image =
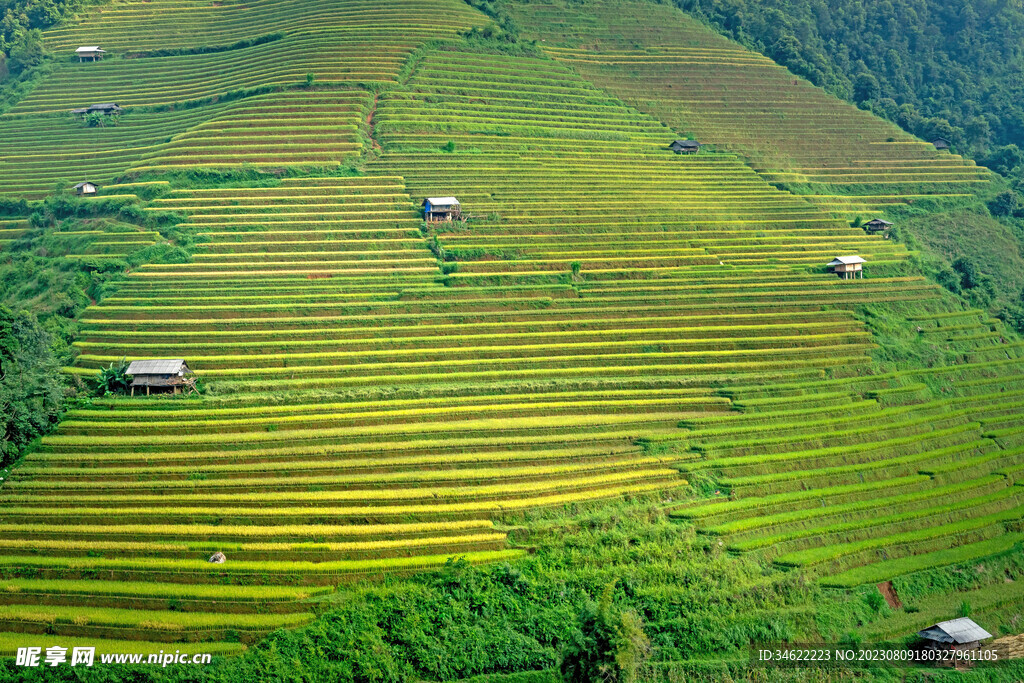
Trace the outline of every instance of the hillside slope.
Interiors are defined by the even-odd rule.
[[[542,40],[545,52],[640,109],[661,119],[680,134],[692,136],[702,142],[741,153],[770,181],[797,187],[842,215],[877,211],[923,199],[962,197],[990,181],[990,172],[947,152],[939,153],[931,145],[900,130],[896,126],[843,103],[761,55],[749,51],[720,36],[670,6],[638,1],[605,0],[595,3],[509,4],[508,8],[531,34]]]
[[[185,358],[207,386],[202,397],[106,396],[74,408],[0,487],[0,577],[11,586],[0,606],[0,650],[6,652],[42,632],[67,638],[253,644],[273,629],[306,623],[349,596],[353,582],[444,567],[451,557],[524,567],[554,539],[584,539],[585,515],[614,514],[700,567],[705,553],[743,577],[725,579],[705,618],[733,635],[695,650],[672,605],[694,586],[664,556],[650,569],[650,594],[623,587],[620,601],[641,600],[662,659],[726,654],[782,622],[774,637],[836,638],[836,628],[813,618],[868,584],[1016,551],[1024,508],[1017,483],[1024,453],[1024,341],[926,278],[908,245],[849,225],[853,213],[883,208],[930,216],[975,203],[991,175],[846,105],[665,7],[606,2],[573,9],[527,4],[508,7],[542,44],[500,42],[470,29],[488,24],[487,16],[453,0],[409,0],[403,11],[357,0],[333,0],[294,14],[275,2],[128,1],[99,7],[46,35],[54,50],[99,41],[118,56],[98,64],[61,64],[3,120],[19,133],[16,147],[2,146],[12,195],[35,197],[83,173],[115,181],[100,194],[145,199],[146,212],[178,215],[171,237],[191,246],[188,262],[142,264],[83,314],[71,378],[86,378],[122,358]],[[103,99],[127,107],[118,124],[90,129],[56,111]],[[608,579],[601,551],[583,548],[542,571]],[[424,196],[459,196],[465,220],[426,224],[417,210]],[[867,258],[864,279],[839,280],[824,264],[849,253]],[[675,155],[666,146],[684,132],[710,143],[696,156]],[[727,604],[753,605],[761,587],[778,602],[742,615]],[[164,55],[213,42],[230,50]],[[685,64],[689,87],[668,90]],[[461,674],[505,670],[496,661]],[[52,140],[68,140],[75,151],[63,156]],[[205,561],[218,550],[229,558],[223,566]]]

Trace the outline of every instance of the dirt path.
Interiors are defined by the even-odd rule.
[[[887,602],[890,608],[894,609],[898,609],[902,607],[902,603],[899,598],[893,586],[891,580],[877,584],[877,587]]]

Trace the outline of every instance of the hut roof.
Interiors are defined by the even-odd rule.
[[[126,374],[130,375],[167,374],[177,374],[183,371],[187,367],[184,359],[148,359],[132,361],[127,368]]]
[[[670,146],[693,147],[699,147],[700,143],[695,140],[675,140]]]
[[[97,184],[90,181],[83,181],[73,186],[73,189],[80,189],[87,185],[91,185],[95,187],[96,185]]]
[[[867,224],[881,224],[890,226],[893,225],[892,223],[883,219],[876,218],[867,222]]]
[[[76,49],[76,53],[91,52],[106,52],[98,46],[84,46]]]
[[[115,103],[103,103],[99,104],[93,104],[86,108],[74,109],[70,111],[74,114],[82,114],[90,112],[99,111],[105,112],[108,111],[121,111],[121,107]]]
[[[965,617],[942,622],[918,632],[919,637],[943,643],[953,643],[961,644],[979,641],[993,636],[972,620]]]
[[[446,197],[433,197],[424,199],[424,204],[429,203],[433,206],[448,206],[459,205],[459,201],[453,196]]]
[[[829,266],[840,265],[849,265],[862,263],[866,263],[866,260],[856,255],[851,255],[849,256],[841,256],[836,258],[828,264]]]

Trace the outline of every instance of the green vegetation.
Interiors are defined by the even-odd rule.
[[[50,430],[56,423],[63,405],[63,388],[57,373],[59,366],[53,355],[50,336],[34,316],[24,310],[16,314],[4,305],[0,310],[0,360],[3,376],[0,380],[0,412],[3,416],[0,443],[0,466],[8,466],[29,442]]]
[[[139,203],[129,198],[88,201],[57,193],[39,204],[11,207],[24,212],[21,218],[5,224],[0,276],[0,360],[4,361],[0,389],[3,434],[0,440],[0,463],[7,465],[33,440],[49,431],[57,422],[66,397],[75,395],[60,379],[59,368],[72,362],[77,354],[72,343],[79,330],[76,318],[90,303],[102,299],[126,269],[147,261],[170,262],[189,259],[188,251],[170,243],[156,228],[172,217],[162,213],[144,213]],[[165,230],[168,237],[176,236],[173,230]]]
[[[1024,457],[1024,341],[992,314],[1011,319],[1022,286],[1012,182],[846,103],[668,5],[624,0],[551,4],[438,0],[220,3],[130,0],[88,8],[44,32],[40,61],[6,91],[5,140],[0,151],[1,350],[11,419],[0,496],[0,655],[39,631],[76,642],[159,644],[211,641],[211,652],[242,654],[205,671],[144,673],[141,680],[484,681],[745,679],[749,643],[899,637],[968,606],[989,630],[1013,631],[1024,595],[1000,580],[1019,575]],[[202,395],[125,395],[127,361],[184,357],[204,383]],[[418,207],[425,196],[458,196],[463,219],[429,224]],[[850,253],[865,258],[864,279],[840,280],[824,264]],[[65,110],[109,100],[126,108],[118,119],[83,120]],[[98,64],[71,61],[75,46],[101,43],[111,54]],[[890,580],[907,607],[893,610],[871,584]],[[704,143],[694,155],[673,154],[667,143],[684,136]],[[101,185],[98,196],[71,197],[69,186],[86,178]],[[1004,148],[989,161],[1012,176],[1016,156]],[[876,215],[897,223],[880,235],[863,228]]]
[[[952,3],[925,0],[907,5],[869,5],[853,0],[821,6],[808,2],[724,2],[720,0],[677,0],[677,5],[734,38],[758,50],[812,82],[845,99],[852,100],[925,139],[944,136],[959,149],[983,159],[995,150],[992,161],[997,164],[1000,145],[1024,146],[1024,112],[1010,74],[1020,69],[1022,57],[1019,46],[1024,35],[1024,14],[1019,6],[962,0]]]

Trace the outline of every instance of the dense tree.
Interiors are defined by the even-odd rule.
[[[14,75],[42,60],[43,46],[39,30],[55,24],[94,0],[0,0],[0,80],[6,77],[8,69]]]
[[[24,311],[15,313],[5,306],[0,306],[0,463],[7,463],[26,444],[52,427],[59,417],[64,394],[64,390],[59,378],[59,368],[51,347],[50,336],[34,316]]]
[[[7,61],[8,69],[15,74],[42,63],[45,53],[41,31],[37,29],[32,29],[22,33],[12,45]]]
[[[874,100],[880,97],[881,92],[878,80],[873,74],[863,72],[856,77],[854,84],[854,101],[861,102],[868,100]]]
[[[989,209],[993,216],[1002,217],[1021,216],[1024,212],[1024,202],[1019,194],[1011,190],[1007,190],[997,195],[993,200],[989,202]]]
[[[1019,76],[1024,66],[1024,7],[1019,0],[915,0],[868,2],[856,0],[674,0],[679,7],[711,23],[726,34],[761,51],[838,96],[856,101],[921,137],[940,135],[951,140],[959,151],[985,158],[997,147],[1013,144],[1024,147],[1024,83]]]
[[[1014,173],[1017,169],[1024,168],[1024,152],[1015,144],[1011,144],[1005,146],[999,147],[992,151],[984,160],[984,164],[997,172],[1008,176]]]

